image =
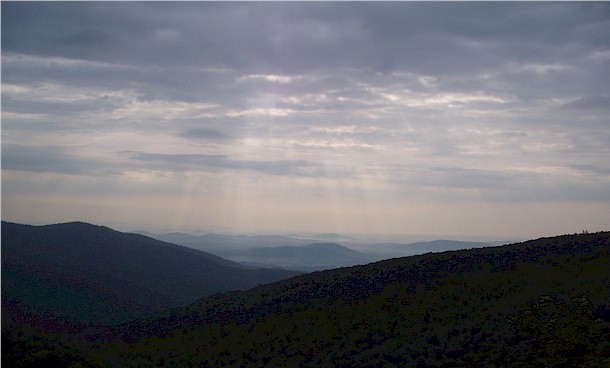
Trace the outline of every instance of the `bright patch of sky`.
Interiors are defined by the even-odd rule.
[[[295,232],[507,238],[519,238],[608,229],[610,215],[610,5],[602,2],[485,3],[369,2],[344,3],[76,2],[2,2],[2,220],[36,224],[80,220],[126,229],[286,233]]]

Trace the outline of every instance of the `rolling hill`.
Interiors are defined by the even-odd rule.
[[[247,289],[262,284],[297,275],[295,272],[247,267],[204,252],[160,241],[140,235],[118,232],[105,227],[78,222],[44,226],[33,226],[2,222],[2,293],[3,311],[12,308],[11,313],[41,315],[50,314],[56,317],[82,323],[114,323],[135,318],[147,313],[184,305],[204,296],[223,291]]]
[[[323,234],[315,235],[310,239],[271,235],[226,235],[216,234],[194,235],[176,232],[164,234],[154,234],[143,231],[136,232],[159,240],[209,252],[227,259],[245,264],[267,267],[278,267],[309,272],[368,263],[385,259],[435,252],[486,247],[494,245],[491,243],[449,240],[438,240],[410,243],[371,243],[351,237],[335,234]],[[327,244],[320,246],[314,244]]]
[[[20,335],[13,329],[3,329],[3,341],[7,341],[7,361],[20,363],[43,353],[64,364],[76,362],[82,365],[105,367],[122,366],[231,366],[254,367],[265,366],[366,367],[370,366],[449,367],[493,366],[501,367],[564,366],[608,367],[610,358],[610,232],[544,238],[505,246],[433,253],[378,262],[366,265],[316,272],[242,291],[234,291],[203,298],[186,307],[173,309],[116,326],[96,327],[63,335],[55,333]]]
[[[610,232],[547,238],[501,247],[453,251],[389,260],[367,265],[314,273],[256,288],[246,292],[232,292],[201,300],[186,308],[162,315],[155,319],[131,323],[113,330],[111,335],[130,342],[130,349],[121,350],[129,365],[164,362],[169,365],[308,366],[533,366],[606,366],[610,359]],[[110,360],[116,353],[109,350],[100,361]]]

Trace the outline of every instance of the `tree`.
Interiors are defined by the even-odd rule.
[[[515,339],[516,344],[521,344],[518,350],[522,358],[517,360],[525,365],[547,367],[605,367],[610,366],[610,325],[595,313],[595,309],[585,294],[573,299],[568,303],[554,296],[543,295],[539,297],[538,303],[530,303],[530,309],[521,312],[516,315],[510,315],[507,321],[515,327],[518,335]]]

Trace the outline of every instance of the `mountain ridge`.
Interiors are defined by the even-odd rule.
[[[130,348],[121,350],[125,356],[137,356],[128,349],[134,348],[151,362],[162,361],[173,353],[176,364],[185,364],[258,366],[263,365],[286,366],[368,366],[373,365],[406,366],[526,366],[539,354],[545,354],[546,344],[540,351],[532,341],[527,328],[521,329],[511,321],[528,321],[532,306],[547,309],[549,300],[571,306],[573,312],[563,312],[556,317],[567,319],[565,323],[582,323],[572,318],[581,318],[592,329],[577,333],[576,339],[591,341],[592,350],[558,351],[556,355],[578,361],[597,359],[602,368],[604,360],[603,347],[610,331],[610,311],[607,304],[610,285],[610,232],[588,235],[570,235],[540,239],[500,247],[434,253],[381,261],[367,265],[316,272],[243,291],[229,292],[202,299],[186,307],[160,315],[150,320],[133,321],[104,333],[108,341],[125,340]],[[587,307],[591,314],[580,315],[575,300]],[[538,359],[547,362],[551,358],[546,355]],[[95,342],[104,344],[101,334]]]
[[[17,224],[2,221],[2,267],[3,301],[13,300],[15,304],[29,306],[30,311],[42,313],[45,307],[52,306],[48,311],[69,317],[71,313],[79,321],[107,319],[105,309],[112,310],[114,315],[110,320],[118,320],[186,304],[205,295],[236,289],[245,289],[282,278],[296,276],[297,272],[248,267],[202,251],[164,242],[138,234],[118,232],[107,227],[78,222],[38,226]],[[55,295],[65,296],[58,299]]]
[[[484,242],[445,240],[441,239],[437,240],[411,243],[368,243],[336,234],[329,234],[336,238],[353,241],[333,241],[270,235],[228,235],[216,234],[194,235],[183,233],[149,234],[151,237],[196,249],[206,251],[243,264],[254,265],[260,267],[278,267],[286,269],[293,269],[307,272],[368,263],[379,260],[441,251],[493,246],[498,244]],[[294,248],[310,246],[312,244],[335,244],[354,252],[350,254],[345,252],[344,259],[338,258],[338,254],[322,254],[316,259],[310,254],[305,253],[297,254],[302,251]],[[272,252],[271,248],[277,249]]]
[[[296,301],[327,297],[334,301],[344,298],[361,298],[380,290],[380,285],[396,282],[405,282],[423,283],[426,289],[430,289],[432,280],[443,277],[450,272],[460,274],[471,272],[482,275],[491,274],[514,269],[514,264],[520,262],[525,264],[543,262],[548,257],[557,254],[564,255],[585,254],[593,248],[587,244],[583,246],[571,242],[559,243],[555,239],[564,238],[568,239],[576,235],[566,235],[555,237],[546,237],[515,244],[489,248],[481,248],[462,251],[448,251],[383,260],[366,265],[360,265],[337,269],[318,271],[256,287],[248,291],[232,291],[201,299],[183,309],[193,312],[202,305],[224,299],[242,298],[248,294],[268,295],[274,290],[282,290],[284,300],[272,299],[267,307],[255,307],[254,310],[268,310],[274,313],[278,311],[282,304],[292,304]],[[589,236],[594,239],[591,243],[601,248],[603,256],[607,257],[610,250],[610,232],[603,232]],[[213,314],[206,313],[202,315],[209,321],[214,319]],[[290,285],[317,285],[300,289]],[[223,312],[223,318],[228,319],[234,318]],[[547,247],[543,248],[536,247],[541,242]],[[609,270],[603,270],[609,278]],[[354,282],[361,285],[354,287]],[[610,285],[610,277],[606,282]]]
[[[390,259],[363,265],[314,272],[257,286],[247,290],[222,292],[198,299],[187,305],[157,312],[121,324],[92,326],[69,331],[59,323],[51,330],[41,330],[34,320],[30,331],[21,323],[3,323],[3,363],[31,361],[33,357],[52,357],[65,365],[81,362],[91,367],[140,366],[186,367],[191,366],[348,366],[352,367],[381,366],[400,367],[531,366],[533,361],[542,366],[574,366],[607,367],[610,362],[610,299],[610,231],[543,238],[502,246],[440,252]]]
[[[293,269],[303,271],[318,271],[328,269],[351,266],[358,264],[365,264],[378,260],[378,258],[368,253],[360,252],[339,244],[318,242],[297,246],[283,246],[255,248],[224,253],[226,257],[239,262],[281,267],[287,269]]]

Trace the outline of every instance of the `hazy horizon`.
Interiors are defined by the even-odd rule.
[[[610,222],[610,31],[610,4],[589,2],[498,3],[494,2],[219,3],[213,2],[2,2],[2,220],[37,225],[81,220],[126,231],[136,230],[257,234],[324,233],[394,237],[513,240],[608,229]]]
[[[259,236],[277,236],[298,239],[307,239],[319,242],[326,241],[330,243],[349,244],[362,246],[386,243],[399,243],[404,244],[437,240],[452,240],[470,242],[516,242],[530,240],[530,238],[504,238],[500,237],[441,233],[436,234],[392,233],[377,234],[371,233],[341,233],[307,232],[275,232],[255,230],[249,231],[231,228],[182,228],[168,227],[163,225],[150,227],[136,227],[123,223],[91,223],[92,225],[105,226],[117,231],[131,233],[149,233],[155,236],[160,236],[175,233],[196,236],[208,235],[229,236],[250,236],[254,237]],[[17,222],[3,219],[3,221],[13,222],[24,225],[39,226],[57,225],[62,223],[79,222],[88,222],[77,219],[58,222],[39,222],[33,223]],[[333,235],[336,239],[332,240]]]

